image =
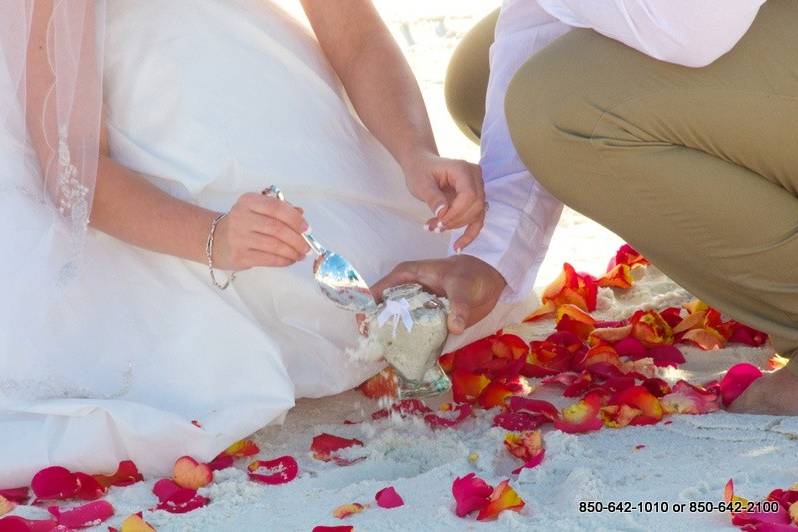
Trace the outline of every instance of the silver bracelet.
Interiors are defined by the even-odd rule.
[[[227,216],[227,212],[219,215],[212,221],[206,244],[206,255],[208,263],[209,271],[212,282],[215,286],[221,290],[225,290],[232,284],[235,279],[236,273],[232,272],[228,277],[224,284],[219,283],[216,278],[213,263],[213,249],[216,227]]]

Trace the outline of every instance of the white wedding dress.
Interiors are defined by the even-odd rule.
[[[326,396],[347,390],[375,373],[379,366],[351,363],[343,351],[358,340],[353,315],[338,309],[320,295],[311,275],[311,259],[286,269],[256,269],[240,273],[231,289],[221,292],[211,285],[206,266],[138,249],[90,229],[85,254],[72,281],[56,288],[36,283],[40,244],[48,240],[49,213],[36,202],[37,188],[13,171],[18,162],[5,155],[0,141],[0,235],[3,275],[0,344],[0,488],[27,484],[38,469],[55,464],[89,472],[112,472],[120,460],[131,459],[148,475],[165,475],[180,454],[208,461],[230,443],[282,418],[297,398]],[[338,81],[309,32],[266,0],[113,0],[108,7],[105,49],[105,110],[113,157],[129,167],[154,177],[153,182],[175,196],[224,212],[243,194],[277,184],[291,202],[302,207],[320,241],[350,259],[370,282],[387,273],[398,261],[446,256],[448,239],[422,230],[429,209],[408,194],[399,166],[352,113]],[[41,315],[41,301],[50,301],[51,312]]]

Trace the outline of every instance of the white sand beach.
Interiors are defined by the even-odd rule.
[[[291,454],[299,461],[300,477],[286,485],[264,486],[248,480],[243,459],[236,467],[217,472],[214,483],[200,492],[212,498],[208,506],[183,515],[145,511],[157,503],[152,491],[153,479],[126,488],[112,488],[107,498],[116,508],[116,516],[95,530],[106,530],[131,513],[144,510],[146,520],[160,531],[243,531],[310,532],[316,525],[352,525],[357,532],[422,531],[623,530],[627,531],[732,530],[729,514],[677,512],[584,513],[578,510],[581,501],[688,503],[692,501],[721,502],[726,481],[733,477],[738,494],[751,499],[763,498],[772,488],[792,486],[798,479],[798,420],[765,416],[742,416],[720,412],[701,416],[671,415],[670,423],[570,435],[551,428],[544,429],[546,456],[541,466],[523,471],[510,482],[527,504],[521,512],[503,512],[496,521],[483,522],[455,516],[451,486],[454,478],[473,471],[492,485],[508,478],[516,465],[503,446],[504,430],[490,426],[494,413],[476,409],[476,417],[453,429],[431,430],[422,420],[390,418],[372,422],[371,414],[381,406],[354,390],[335,397],[299,401],[282,426],[268,427],[255,435],[263,460]],[[420,80],[442,154],[478,161],[479,148],[469,142],[450,121],[443,100],[443,78],[449,56],[465,32],[499,3],[494,0],[379,0],[375,1],[400,42]],[[539,289],[555,278],[566,260],[585,272],[601,275],[621,239],[576,213],[566,210],[537,283]],[[619,319],[639,308],[661,308],[686,302],[690,296],[651,267],[635,287],[617,296],[611,289],[601,288],[597,319]],[[696,383],[716,378],[737,361],[751,361],[765,368],[771,349],[735,346],[712,352],[682,347],[688,362],[679,369],[662,372],[672,382],[682,377]],[[309,449],[312,437],[325,432],[363,441],[366,459],[346,468],[312,459]],[[373,505],[375,492],[392,485],[404,499],[405,506],[388,510]],[[509,328],[529,339],[545,337],[555,328],[552,320]],[[334,508],[352,502],[371,503],[371,508],[342,521],[332,516]],[[568,405],[557,391],[543,387],[532,396]],[[41,508],[23,508],[20,513],[32,517],[45,517]],[[479,456],[474,463],[467,459],[473,452]],[[283,1],[294,12],[296,2]]]

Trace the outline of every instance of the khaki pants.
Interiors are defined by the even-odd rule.
[[[516,75],[507,93],[506,112],[513,141],[523,161],[544,187],[566,204],[619,234],[688,291],[735,319],[771,334],[781,354],[791,354],[798,346],[798,1],[768,0],[746,37],[729,53],[706,68],[692,69],[658,61],[589,30],[573,30],[530,59]],[[453,60],[447,93],[452,113],[463,129],[479,133],[480,103],[474,103],[473,94],[484,94],[488,72],[473,68],[484,63],[492,37],[490,26],[495,13],[468,36]]]

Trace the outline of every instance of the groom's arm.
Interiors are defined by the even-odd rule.
[[[691,67],[703,67],[713,62],[732,49],[748,30],[765,0],[537,0],[540,6],[549,13],[570,26],[590,28],[606,36],[624,43],[656,59]]]

